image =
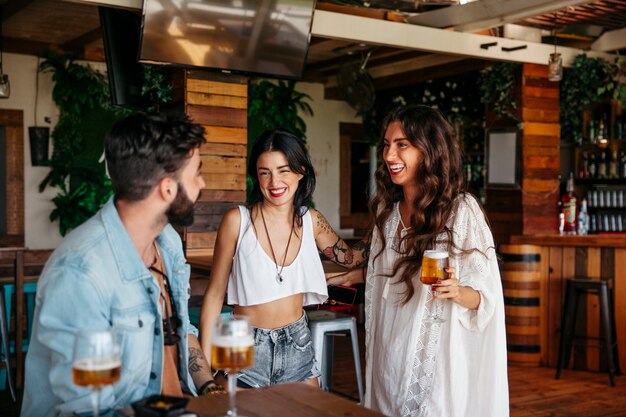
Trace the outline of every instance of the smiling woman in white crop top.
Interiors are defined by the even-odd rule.
[[[253,180],[252,205],[230,209],[223,217],[218,233],[210,282],[205,294],[201,314],[201,346],[209,359],[212,332],[215,319],[219,314],[227,291],[229,304],[233,304],[235,313],[249,316],[255,331],[255,365],[239,374],[239,384],[244,387],[258,387],[281,383],[304,381],[317,385],[318,372],[303,306],[322,303],[327,299],[327,286],[318,251],[337,264],[348,267],[357,266],[364,262],[363,252],[352,249],[338,236],[321,213],[314,209],[308,209],[315,186],[315,174],[304,143],[294,135],[282,130],[265,131],[256,141],[249,158],[248,173]]]

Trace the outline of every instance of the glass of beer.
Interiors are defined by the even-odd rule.
[[[440,250],[426,250],[424,252],[420,279],[423,284],[436,287],[438,282],[447,278],[444,268],[448,266],[448,253]],[[440,300],[432,298],[431,311],[427,318],[428,321],[436,323],[442,323],[446,321],[443,317],[443,300]],[[431,290],[431,297],[434,297],[432,292]]]
[[[219,316],[216,321],[212,342],[211,358],[212,367],[216,369],[225,371],[228,375],[229,410],[226,416],[231,417],[242,417],[237,412],[235,403],[237,380],[237,372],[244,369],[252,367],[254,360],[254,339],[248,316],[228,315],[226,316]]]
[[[76,385],[87,387],[91,389],[93,406],[94,410],[93,415],[99,417],[99,392],[106,385],[113,384],[119,380],[121,372],[121,350],[119,341],[116,333],[111,329],[106,330],[96,331],[85,330],[77,333],[74,348],[72,371],[73,375],[73,380]]]

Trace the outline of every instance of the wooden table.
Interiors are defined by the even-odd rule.
[[[242,390],[237,392],[237,409],[239,413],[247,417],[320,417],[325,416],[348,417],[352,416],[359,417],[383,417],[383,414],[367,409],[349,400],[301,383],[290,383],[292,384],[277,385],[267,388]],[[201,417],[213,417],[224,416],[228,408],[228,394],[192,398],[186,407],[187,411],[195,412]]]
[[[25,247],[13,246],[0,246],[0,254],[4,258],[13,258],[15,267],[14,278],[16,301],[15,330],[16,376],[16,387],[20,389],[23,385],[23,374],[24,368],[22,343],[24,330],[23,326],[24,306],[24,255]]]

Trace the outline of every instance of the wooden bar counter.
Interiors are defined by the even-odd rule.
[[[562,312],[566,280],[575,277],[597,280],[612,281],[619,358],[622,366],[626,366],[626,290],[626,235],[599,235],[577,236],[545,235],[511,236],[510,244],[502,247],[504,251],[520,245],[534,245],[525,247],[539,253],[539,309],[538,338],[540,346],[540,365],[555,367],[557,363]],[[597,296],[580,297],[576,325],[576,334],[596,337],[600,337],[599,305]],[[575,369],[594,370],[604,370],[606,366],[605,352],[595,347],[575,346],[573,353],[573,365]],[[507,267],[503,265],[503,282]],[[595,345],[596,341],[588,340]]]

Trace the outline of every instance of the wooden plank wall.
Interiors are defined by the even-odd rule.
[[[212,256],[218,227],[223,214],[231,207],[245,202],[246,190],[247,118],[247,77],[195,71],[186,71],[183,84],[184,92],[185,113],[195,122],[204,125],[207,142],[201,148],[202,174],[207,186],[201,192],[197,206],[194,224],[186,229],[184,235],[187,256]]]
[[[558,212],[560,153],[559,92],[559,83],[548,81],[547,65],[524,64],[521,77],[521,114],[523,123],[522,138],[522,197],[523,215],[522,234],[527,235],[554,232],[558,232]]]

